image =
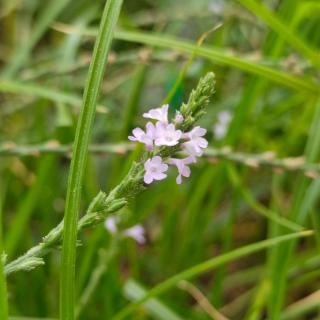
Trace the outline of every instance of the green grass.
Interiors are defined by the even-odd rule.
[[[272,239],[267,240],[249,245],[232,251],[228,253],[201,263],[174,276],[166,280],[147,292],[145,295],[136,302],[124,309],[117,315],[113,319],[122,319],[127,316],[131,313],[141,304],[151,298],[157,296],[176,285],[183,280],[188,280],[202,273],[212,269],[220,265],[233,260],[277,244],[283,242],[287,241],[304,236],[310,236],[314,232],[307,231],[299,233],[291,234],[284,236]]]
[[[77,226],[84,172],[86,165],[87,151],[91,132],[100,88],[113,35],[114,28],[118,19],[122,1],[117,0],[107,2],[102,16],[99,30],[94,48],[92,61],[90,65],[86,84],[83,97],[83,102],[77,125],[72,158],[68,182],[64,220],[64,226],[62,252],[60,290],[60,318],[63,320],[71,320],[75,318],[75,272],[76,254]]]

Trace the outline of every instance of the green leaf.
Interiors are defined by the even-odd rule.
[[[144,305],[147,311],[153,316],[158,319],[163,320],[182,320],[182,318],[157,299],[149,299]],[[125,284],[124,289],[124,293],[127,298],[131,300],[136,301],[140,299],[147,294],[147,290],[142,287],[139,283],[132,279],[129,279]]]
[[[89,70],[83,98],[83,102],[77,126],[70,171],[69,175],[65,210],[61,268],[60,289],[60,316],[61,320],[73,320],[75,315],[75,274],[76,252],[77,228],[82,182],[85,170],[88,146],[95,113],[98,96],[105,69],[108,54],[113,36],[114,30],[120,11],[122,4],[122,0],[110,0],[107,1],[103,12],[99,30],[95,44],[93,55]]]

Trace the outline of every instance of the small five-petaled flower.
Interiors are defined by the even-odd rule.
[[[162,159],[158,154],[146,160],[144,164],[145,173],[144,176],[144,183],[149,184],[156,180],[162,180],[168,177],[166,173],[170,165],[176,166],[178,170],[178,175],[176,179],[177,184],[182,184],[182,177],[189,177],[191,172],[188,165],[196,162],[196,158],[202,156],[203,150],[208,146],[208,142],[204,137],[206,130],[198,126],[187,132],[183,132],[175,127],[175,124],[168,122],[168,113],[169,105],[166,104],[159,108],[149,110],[149,112],[143,114],[143,117],[149,119],[156,120],[156,123],[149,121],[146,125],[145,131],[140,128],[133,129],[132,136],[128,136],[129,140],[144,143],[148,151],[154,151],[156,147],[167,146],[165,147],[181,146],[182,151],[186,153],[187,157],[183,159],[174,158]],[[175,117],[175,123],[178,124],[182,123],[184,120],[183,116],[179,113]]]

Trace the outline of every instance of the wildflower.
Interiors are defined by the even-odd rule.
[[[139,244],[143,244],[146,242],[145,235],[144,236],[145,232],[144,227],[139,224],[120,232],[120,233],[126,237],[129,237],[133,239]],[[117,221],[118,223],[117,217],[113,216],[109,216],[105,221],[105,227],[110,233],[114,235],[118,232]]]
[[[129,136],[130,141],[138,141],[146,144],[147,150],[152,150],[154,146],[165,146],[169,147],[178,146],[181,142],[181,147],[187,152],[188,157],[184,159],[171,158],[166,161],[166,158],[162,159],[158,154],[148,159],[144,164],[144,183],[149,184],[156,180],[164,180],[167,176],[168,164],[176,166],[178,170],[178,175],[176,179],[177,184],[182,184],[182,177],[189,177],[191,173],[190,169],[188,165],[197,161],[195,159],[203,154],[203,149],[207,147],[208,143],[204,136],[206,134],[206,130],[198,126],[187,132],[183,132],[180,130],[176,130],[175,124],[183,123],[185,120],[184,116],[179,112],[177,112],[173,123],[168,123],[168,111],[169,105],[164,105],[160,108],[152,109],[148,112],[143,114],[143,117],[158,121],[156,123],[148,122],[146,126],[146,132],[136,127],[133,131],[133,136]],[[160,149],[161,155],[170,155],[169,148]],[[171,153],[179,151],[179,148],[174,148]]]
[[[168,122],[168,110],[169,106],[167,103],[160,108],[153,109],[149,110],[149,112],[143,114],[143,118],[147,118],[160,121],[162,123],[167,124]]]
[[[222,123],[227,124],[231,121],[232,117],[232,113],[229,111],[221,111],[220,113],[219,111],[218,118],[219,122]]]
[[[156,134],[155,145],[160,146],[173,146],[178,144],[182,134],[181,130],[176,130],[174,124],[170,124],[166,125],[160,122],[156,122]]]
[[[221,14],[223,12],[224,8],[224,2],[221,0],[215,0],[210,3],[209,2],[208,10],[216,14]]]
[[[144,132],[141,128],[137,128],[133,129],[132,134],[133,132],[133,136],[129,136],[128,139],[132,141],[137,141],[145,144],[148,150],[152,150],[156,132],[155,126],[150,122],[148,122],[146,126],[146,132]]]
[[[232,113],[228,111],[223,111],[218,114],[218,121],[213,127],[213,131],[216,138],[216,139],[220,140],[224,138],[227,133],[231,119],[232,119]]]
[[[190,140],[182,144],[185,150],[190,156],[194,157],[198,157],[202,155],[203,154],[203,150],[202,149],[206,148],[208,145],[208,141],[204,138],[203,137],[206,133],[206,129],[202,128],[198,126],[194,128],[189,132],[184,134],[185,139],[186,138]]]
[[[175,119],[176,123],[181,123],[184,119],[184,118],[179,112],[177,115],[176,113]]]
[[[144,228],[140,225],[136,225],[124,231],[124,235],[133,239],[139,244],[145,244],[146,240],[145,236],[145,232]]]
[[[111,216],[109,217],[105,220],[105,227],[111,234],[115,234],[117,231],[116,217]]]
[[[162,162],[162,158],[159,156],[155,156],[150,159],[147,160],[144,165],[145,171],[144,177],[144,181],[146,184],[150,184],[153,180],[162,180],[166,178],[167,176],[164,172],[168,171],[168,165]]]
[[[195,158],[189,157],[188,158],[182,159],[171,158],[169,159],[169,163],[174,165],[177,167],[178,171],[178,175],[176,179],[176,183],[179,184],[183,183],[182,182],[182,176],[187,177],[189,177],[191,173],[191,171],[189,167],[187,165],[195,162]]]
[[[142,142],[142,138],[144,137],[146,133],[140,128],[135,128],[134,130],[133,128],[132,134],[133,132],[133,136],[128,136],[129,140],[133,141],[137,141]]]

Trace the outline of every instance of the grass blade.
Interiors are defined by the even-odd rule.
[[[164,304],[156,299],[150,299],[150,301],[146,302],[145,305],[146,310],[156,318],[160,320],[182,320],[182,318],[175,313]],[[132,279],[127,281],[124,287],[124,293],[127,298],[131,300],[135,301],[146,295],[147,290],[142,287],[139,283]]]
[[[225,50],[220,50],[216,48],[205,46],[198,47],[188,40],[183,40],[167,35],[146,32],[118,30],[115,34],[115,38],[124,41],[140,43],[156,47],[173,49],[177,49],[192,55],[196,51],[198,56],[201,56],[215,63],[231,66],[244,71],[261,76],[272,81],[294,89],[300,91],[306,91],[315,95],[318,93],[318,86],[313,82],[307,79],[302,79],[285,72],[274,69],[252,61],[244,57],[236,56],[226,52]],[[96,34],[96,30],[90,29],[83,33],[91,36]],[[72,28],[68,28],[68,32],[82,33],[83,30]],[[59,31],[66,32],[60,25],[55,28]]]
[[[259,17],[284,40],[289,43],[295,48],[304,56],[312,62],[315,67],[320,68],[320,62],[319,55],[315,52],[306,44],[298,37],[280,20],[278,18],[275,14],[270,11],[261,3],[259,3],[254,0],[238,0],[241,4],[251,11],[257,16]]]
[[[23,46],[19,46],[14,52],[10,61],[6,66],[1,75],[6,78],[10,78],[14,76],[28,58],[29,55],[33,48],[41,38],[45,32],[51,24],[57,17],[70,0],[52,0],[49,4],[44,7],[45,8],[36,23],[31,37]]]
[[[80,205],[81,186],[85,168],[88,145],[96,107],[98,95],[105,69],[108,54],[113,36],[114,29],[119,16],[122,0],[111,0],[106,3],[103,13],[94,49],[93,56],[89,69],[87,81],[84,92],[83,103],[79,119],[77,126],[74,144],[74,153],[71,164],[68,183],[67,195],[65,213],[62,254],[61,276],[60,297],[60,316],[61,320],[70,320],[74,319],[75,309],[75,269],[77,229],[78,213]]]
[[[0,92],[9,93],[19,94],[24,95],[35,97],[42,98],[55,102],[64,103],[69,104],[73,106],[78,107],[81,105],[82,101],[80,97],[68,93],[63,91],[60,91],[46,87],[33,83],[27,83],[10,80],[0,80]],[[106,111],[106,107],[99,106],[99,110]]]
[[[123,319],[130,314],[140,305],[149,299],[159,295],[165,292],[178,284],[181,280],[185,280],[193,278],[200,274],[213,269],[220,265],[267,248],[272,247],[284,242],[295,239],[312,235],[314,231],[307,231],[299,232],[269,239],[251,244],[234,250],[222,255],[213,258],[192,267],[164,281],[150,290],[147,294],[136,302],[128,306],[118,313],[113,319],[114,320]]]
[[[286,278],[289,262],[292,257],[295,244],[293,240],[270,250],[270,262],[272,265],[273,272],[271,276],[271,295],[269,299],[269,314],[272,319],[279,319],[282,306],[284,302],[287,287]],[[308,180],[304,177],[300,177],[295,190],[293,199],[294,199],[290,215],[291,220],[300,224],[304,223],[308,213],[306,209],[312,210],[312,203],[319,191],[314,189],[314,183],[310,185]],[[311,105],[315,110],[313,119],[305,151],[306,163],[311,162],[316,160],[320,151],[320,140],[318,132],[320,123],[320,116],[319,101],[311,101]],[[272,232],[277,235],[284,231],[273,226]]]

